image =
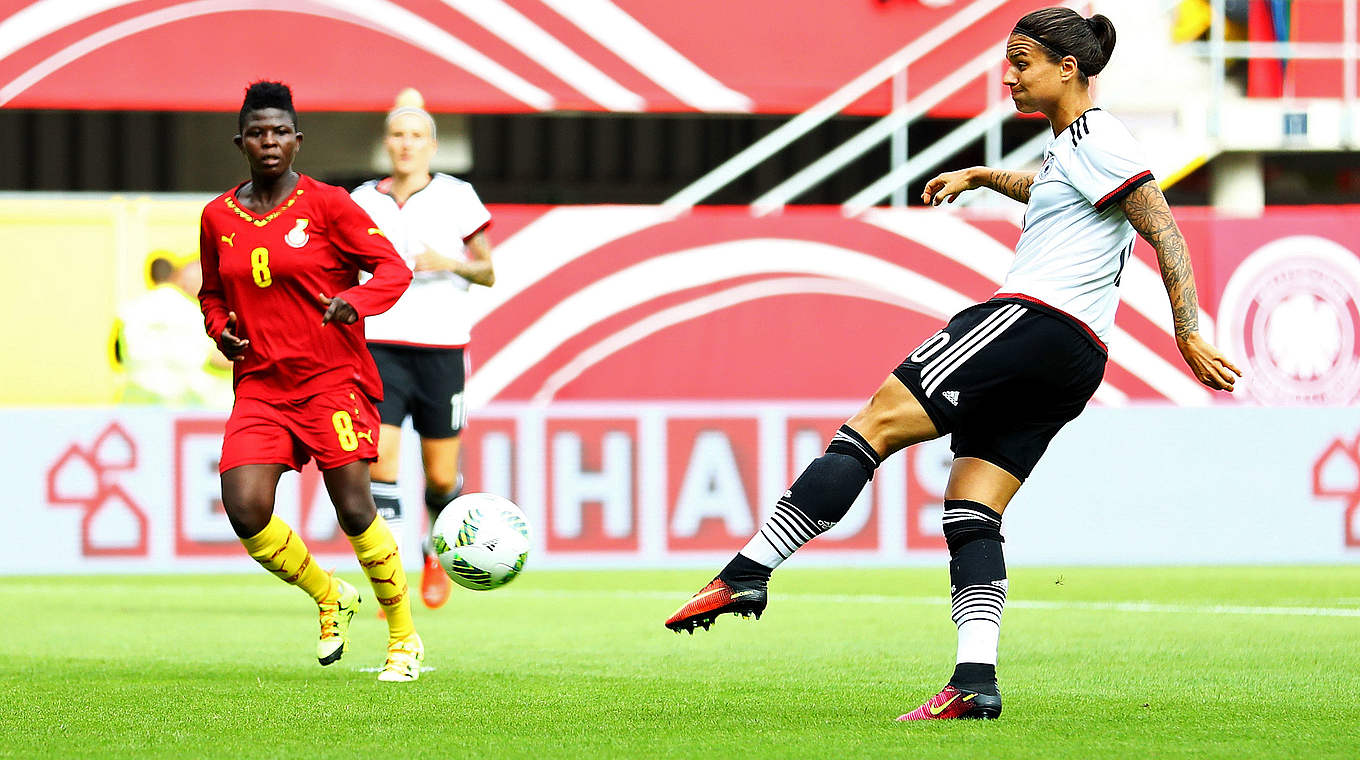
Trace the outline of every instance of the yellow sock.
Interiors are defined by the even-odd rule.
[[[396,542],[384,519],[379,514],[363,533],[349,538],[358,559],[369,579],[378,601],[386,615],[391,640],[407,639],[414,634],[406,575],[402,567]]]
[[[241,540],[249,554],[266,569],[290,584],[300,587],[319,603],[335,596],[334,578],[316,564],[302,539],[286,523],[276,516],[272,516],[267,526],[258,534]]]

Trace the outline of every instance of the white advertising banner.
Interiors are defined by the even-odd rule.
[[[1360,561],[1360,408],[1132,407],[1090,409],[1060,434],[1005,516],[1008,562],[1015,564],[1107,564],[1328,563]],[[700,565],[718,563],[742,545],[805,463],[821,453],[830,434],[855,407],[853,403],[585,402],[546,406],[491,404],[475,417],[466,434],[464,462],[469,488],[507,495],[523,506],[532,521],[535,567]],[[224,414],[123,409],[0,409],[8,443],[1,465],[9,490],[0,510],[18,538],[0,558],[2,574],[254,570],[222,512],[217,468]],[[947,556],[938,521],[950,457],[946,440],[911,448],[887,461],[843,522],[800,552],[794,564],[939,565]],[[276,511],[300,533],[325,565],[347,567],[354,562],[317,471],[312,467],[282,479]],[[402,492],[407,514],[423,512],[417,444],[403,445]],[[408,520],[407,546],[416,546],[417,521]]]

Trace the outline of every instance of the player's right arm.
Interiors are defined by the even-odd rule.
[[[941,174],[926,183],[921,199],[928,205],[937,206],[944,202],[952,203],[965,191],[986,187],[1022,203],[1028,203],[1036,172],[1020,172],[980,167],[970,168]]]
[[[236,336],[236,314],[228,307],[220,274],[217,242],[213,238],[213,232],[206,217],[206,208],[200,226],[200,263],[202,271],[202,283],[198,296],[207,334],[213,339],[224,356],[233,361],[241,360],[249,341]]]
[[[227,305],[219,269],[219,258],[217,248],[205,209],[200,223],[200,263],[202,271],[202,283],[198,296],[207,334],[216,341],[226,324],[229,310]]]

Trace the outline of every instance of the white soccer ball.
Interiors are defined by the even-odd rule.
[[[460,585],[473,590],[491,590],[509,583],[522,571],[530,549],[528,521],[522,511],[508,499],[488,493],[469,493],[456,498],[444,508],[433,526],[431,539],[441,565],[452,580]]]

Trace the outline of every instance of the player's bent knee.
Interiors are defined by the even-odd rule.
[[[335,504],[337,519],[343,532],[347,535],[354,536],[363,533],[373,522],[377,515],[376,508],[371,497],[363,499],[350,499],[339,501]]]
[[[222,483],[222,500],[223,508],[234,531],[238,537],[245,538],[256,535],[267,526],[274,512],[274,498],[273,483],[256,483],[240,477],[224,477]]]
[[[459,488],[460,480],[455,472],[450,476],[443,473],[436,475],[427,472],[426,479],[426,485],[427,499],[431,498],[431,494],[437,499],[453,492]]]
[[[871,398],[867,405],[846,423],[862,435],[884,457],[912,444],[936,438],[940,435],[932,420],[909,390],[894,376],[889,376]]]
[[[231,495],[224,489],[222,503],[230,524],[238,537],[247,538],[259,534],[268,525],[273,513],[274,502],[272,493],[251,496],[243,494]]]

